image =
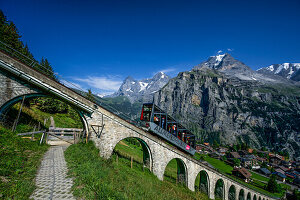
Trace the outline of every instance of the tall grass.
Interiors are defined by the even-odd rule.
[[[33,141],[28,139],[24,139],[12,132],[0,126],[0,192],[0,199],[28,199],[34,190],[35,186],[34,181],[35,175],[40,164],[40,161],[43,155],[48,149],[48,145],[39,145],[39,140]]]

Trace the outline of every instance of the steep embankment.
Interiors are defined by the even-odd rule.
[[[155,95],[155,103],[172,115],[178,119],[195,133],[204,139],[219,140],[220,142],[230,144],[242,141],[256,147],[267,146],[276,150],[285,150],[289,151],[290,155],[299,156],[300,148],[298,137],[300,130],[300,88],[297,86],[278,83],[264,83],[256,81],[245,81],[232,77],[228,78],[225,74],[212,69],[203,67],[189,72],[183,72],[173,79]]]

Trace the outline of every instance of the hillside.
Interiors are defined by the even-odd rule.
[[[75,177],[74,194],[77,198],[92,199],[200,199],[204,200],[208,198],[205,194],[192,192],[187,188],[171,181],[161,181],[147,169],[143,170],[142,166],[138,161],[134,161],[132,169],[130,166],[130,160],[120,156],[116,157],[115,153],[110,160],[105,160],[99,157],[99,152],[91,142],[88,144],[71,145],[66,151],[65,155],[71,175]],[[115,148],[124,153],[130,153],[121,146],[130,145],[131,148],[139,148],[126,143],[120,144]],[[131,153],[143,155],[141,149],[134,149]]]
[[[300,156],[300,145],[298,139],[298,135],[300,131],[300,89],[298,85],[287,84],[279,82],[277,83],[270,83],[255,81],[243,80],[228,76],[228,74],[206,67],[196,68],[189,72],[183,72],[173,79],[155,95],[155,103],[179,120],[201,138],[210,141],[216,140],[221,143],[230,144],[241,142],[245,142],[252,146],[259,148],[259,147],[266,146],[273,150],[280,151],[288,151],[290,155],[296,157]],[[235,76],[240,74],[236,73]]]

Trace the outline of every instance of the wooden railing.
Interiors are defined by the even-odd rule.
[[[84,130],[83,129],[71,128],[56,128],[50,127],[48,132],[45,130],[37,131],[22,133],[17,134],[18,136],[22,136],[31,135],[31,140],[33,140],[35,134],[43,133],[40,140],[40,144],[41,144],[46,141],[47,143],[50,135],[68,143],[73,144],[75,144],[79,142],[82,137],[83,139],[84,134]],[[63,136],[73,136],[73,142],[70,142],[70,140],[68,140],[62,137]]]

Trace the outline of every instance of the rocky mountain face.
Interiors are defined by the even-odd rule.
[[[159,72],[152,78],[145,79],[141,80],[136,80],[131,77],[127,77],[122,84],[117,92],[112,95],[106,97],[108,97],[127,96],[131,103],[133,103],[138,101],[145,102],[152,102],[153,100],[153,94],[162,88],[170,79],[170,77],[164,73],[163,72]]]
[[[222,143],[231,144],[239,142],[245,142],[252,146],[257,147],[267,146],[271,149],[279,151],[288,151],[291,156],[300,157],[300,84],[285,81],[285,78],[275,80],[280,76],[268,75],[254,71],[241,62],[236,60],[228,54],[213,56],[190,71],[179,73],[178,76],[172,79],[159,91],[154,96],[154,102],[160,107],[176,118],[193,131],[197,135],[205,140],[216,140]]]
[[[261,73],[269,75],[270,74],[274,75],[278,75],[284,77],[284,78],[296,81],[300,81],[300,63],[285,63],[281,64],[274,64],[267,67],[262,68],[258,70],[257,71]]]

